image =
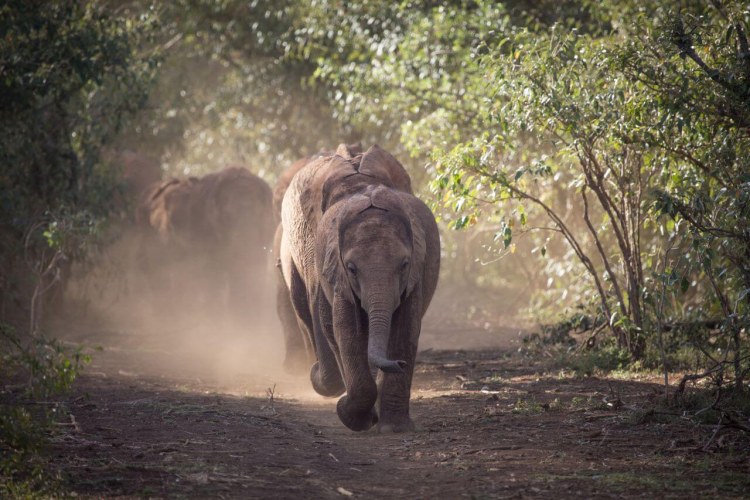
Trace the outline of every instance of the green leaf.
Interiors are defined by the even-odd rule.
[[[680,284],[680,289],[683,294],[687,292],[690,286],[690,282],[686,277],[682,277]]]
[[[512,241],[512,231],[511,227],[506,225],[503,231],[503,244],[506,249],[509,247]]]

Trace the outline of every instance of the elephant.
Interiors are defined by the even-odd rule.
[[[283,231],[281,223],[281,208],[284,196],[292,180],[296,174],[312,161],[318,158],[333,155],[331,151],[321,150],[317,154],[299,159],[281,173],[273,189],[273,199],[274,219],[277,226],[274,239],[274,254],[276,258],[276,266],[279,271],[277,275],[276,310],[285,335],[285,354],[284,367],[287,372],[295,374],[309,369],[310,364],[315,360],[314,347],[309,343],[310,336],[301,334],[297,316],[294,311],[289,291],[281,271],[280,257],[280,247]],[[361,146],[357,145],[350,145],[348,150],[351,155],[354,150],[360,152]]]
[[[410,178],[401,163],[376,144],[362,154],[358,149],[341,145],[335,153],[312,160],[296,173],[283,196],[278,254],[289,299],[278,308],[288,317],[293,313],[296,318],[296,334],[307,338],[301,344],[311,347],[314,354],[310,377],[314,390],[324,396],[334,397],[347,393],[337,401],[337,414],[342,423],[352,431],[365,431],[376,425],[379,432],[403,432],[415,428],[409,413],[410,390],[422,320],[437,286],[440,263],[440,243],[437,225],[430,209],[413,195]],[[282,320],[286,329],[295,324]],[[285,331],[286,338],[295,336]]]
[[[279,176],[273,190],[273,203],[274,219],[277,226],[281,223],[281,208],[284,195],[288,187],[296,173],[308,164],[314,157],[305,157],[296,161]]]
[[[136,222],[140,230],[141,242],[138,258],[141,269],[148,278],[153,294],[174,295],[181,291],[189,291],[220,315],[222,305],[216,302],[223,300],[231,315],[242,321],[248,311],[248,305],[260,301],[265,293],[270,249],[274,231],[271,189],[267,183],[243,167],[232,166],[200,178],[172,179],[152,185],[144,195],[136,210]]]
[[[273,247],[277,270],[276,281],[276,311],[284,333],[285,357],[283,364],[286,371],[293,374],[302,374],[314,361],[314,349],[310,341],[310,336],[301,333],[302,325],[300,325],[292,303],[289,289],[285,281],[281,267],[280,250],[283,232],[281,221],[281,209],[284,196],[294,176],[311,161],[313,157],[305,157],[295,162],[279,176],[273,190],[273,202],[274,218],[276,225]]]

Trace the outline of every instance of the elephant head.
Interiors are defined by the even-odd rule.
[[[389,360],[387,354],[393,313],[405,298],[410,295],[420,281],[425,258],[425,236],[423,227],[418,224],[409,204],[404,201],[405,194],[383,186],[373,187],[342,202],[329,215],[328,223],[321,225],[324,237],[318,254],[323,256],[322,275],[322,286],[331,303],[336,292],[353,304],[358,315],[366,313],[369,334],[367,340],[367,353],[370,366],[392,373],[401,373],[406,364],[403,360]]]

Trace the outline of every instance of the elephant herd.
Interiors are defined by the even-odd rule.
[[[144,192],[136,210],[136,221],[143,242],[138,260],[153,289],[183,289],[191,286],[186,275],[163,263],[183,259],[196,260],[214,285],[200,304],[218,308],[242,321],[253,321],[247,315],[266,287],[271,251],[276,264],[276,310],[284,332],[286,371],[309,374],[315,392],[327,397],[339,396],[336,414],[350,430],[365,431],[376,425],[379,432],[403,432],[414,428],[409,412],[410,390],[422,320],[437,285],[440,262],[440,245],[437,225],[430,209],[413,194],[409,174],[393,156],[376,145],[363,152],[360,146],[340,145],[337,150],[299,160],[281,174],[273,191],[263,180],[241,167],[231,167],[203,177],[155,182]]]

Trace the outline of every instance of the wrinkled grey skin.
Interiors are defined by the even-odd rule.
[[[422,319],[437,285],[440,253],[438,230],[432,214],[425,204],[412,195],[409,177],[401,165],[388,153],[374,145],[364,154],[342,145],[333,155],[313,160],[294,176],[283,198],[279,247],[280,264],[298,326],[316,356],[310,375],[314,389],[321,395],[334,396],[347,392],[337,403],[337,415],[347,427],[356,431],[367,430],[377,423],[380,431],[400,432],[414,429],[409,413],[410,389]]]

